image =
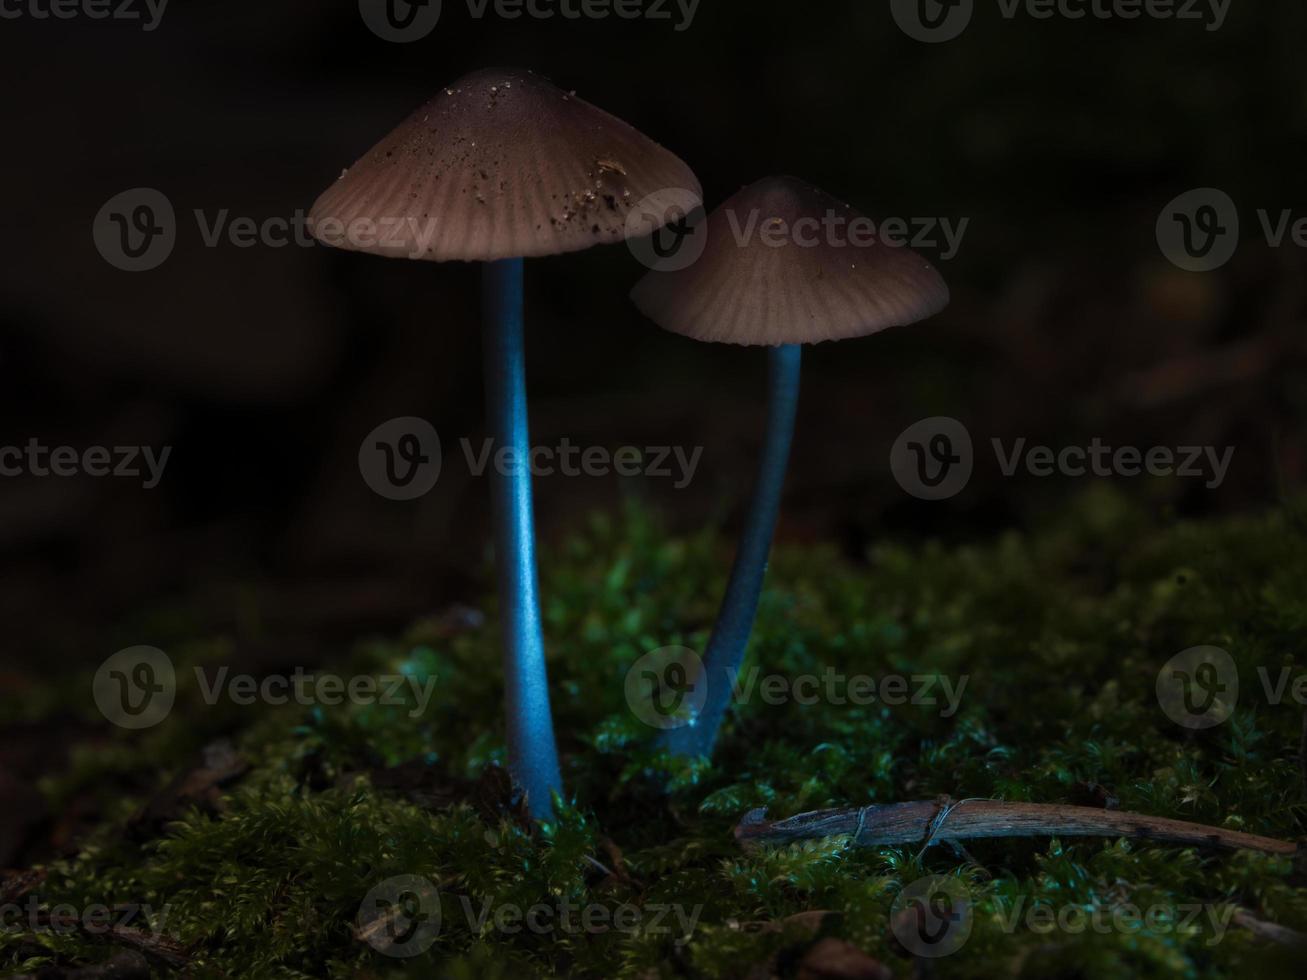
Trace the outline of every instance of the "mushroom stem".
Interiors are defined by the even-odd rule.
[[[800,385],[801,345],[791,344],[769,348],[769,394],[764,448],[752,501],[723,602],[703,659],[703,672],[697,683],[706,683],[706,698],[698,715],[689,725],[665,731],[660,737],[660,747],[682,757],[710,756],[727,710],[755,618],[778,514],[793,433]]]
[[[483,272],[483,312],[485,323],[485,378],[488,424],[496,448],[510,452],[508,465],[492,469],[491,480],[503,657],[509,769],[517,785],[526,793],[529,810],[535,819],[548,820],[553,814],[552,794],[563,790],[552,722],[538,594],[533,513],[525,368],[523,259],[515,258],[484,263]]]

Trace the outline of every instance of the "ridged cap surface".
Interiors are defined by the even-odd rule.
[[[683,161],[627,124],[528,71],[495,69],[474,72],[441,91],[344,173],[313,205],[308,224],[320,242],[356,251],[424,260],[488,260],[564,253],[622,240],[660,227],[668,210],[690,192],[701,199],[701,187]]]
[[[925,259],[905,247],[852,231],[855,218],[865,231],[870,220],[832,196],[794,177],[771,177],[748,186],[711,213],[694,235],[707,234],[702,254],[684,269],[650,272],[636,285],[631,297],[642,312],[663,328],[701,341],[768,346],[846,339],[925,319],[946,307],[950,293],[940,274]]]

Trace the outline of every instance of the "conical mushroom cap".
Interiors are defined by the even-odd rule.
[[[664,215],[688,193],[701,199],[701,187],[691,170],[675,156],[622,121],[529,72],[499,69],[478,71],[445,88],[372,149],[317,200],[309,215],[309,227],[324,244],[382,255],[429,260],[491,260],[562,253],[625,240],[629,232],[641,236],[664,224]],[[653,225],[639,216],[657,217]]]
[[[648,273],[631,293],[638,308],[662,328],[702,341],[765,346],[817,342],[861,336],[927,318],[946,307],[950,292],[937,270],[908,248],[883,242],[870,233],[870,219],[822,191],[793,177],[772,177],[745,188],[715,210],[693,234],[707,234],[702,254],[686,268]]]

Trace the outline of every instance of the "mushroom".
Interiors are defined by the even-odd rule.
[[[513,462],[491,476],[503,642],[509,768],[537,820],[552,816],[552,794],[563,791],[550,711],[536,572],[524,349],[523,258],[569,252],[626,239],[630,227],[649,232],[661,226],[687,192],[700,198],[699,182],[683,162],[627,124],[526,70],[480,70],[443,89],[342,175],[315,203],[308,218],[311,231],[324,244],[385,256],[434,261],[483,262],[484,371],[490,436]]]
[[[948,305],[948,288],[932,265],[905,247],[880,241],[871,220],[824,192],[794,177],[771,177],[748,186],[715,210],[694,234],[706,234],[701,256],[683,268],[654,269],[638,283],[631,295],[641,312],[663,328],[701,341],[769,347],[769,395],[764,442],[755,489],[725,595],[703,659],[699,681],[707,685],[702,707],[688,724],[660,732],[660,746],[681,757],[710,756],[743,658],[755,617],[778,512],[791,443],[799,391],[802,344],[863,336],[930,317]]]

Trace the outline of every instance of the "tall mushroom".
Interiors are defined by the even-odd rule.
[[[552,794],[562,787],[550,710],[535,561],[524,347],[523,258],[569,252],[626,239],[628,226],[646,232],[661,226],[687,194],[702,195],[697,179],[683,162],[627,124],[526,70],[479,70],[443,89],[343,174],[314,204],[308,221],[314,235],[325,244],[384,256],[435,261],[463,260],[483,262],[484,371],[489,431],[499,449],[509,449],[514,464],[491,474],[503,640],[509,767],[536,819],[552,815]]]
[[[948,305],[948,288],[934,267],[907,248],[881,241],[870,220],[819,189],[792,177],[771,177],[745,188],[714,211],[697,233],[707,235],[702,254],[689,266],[649,272],[636,286],[631,297],[642,312],[663,328],[701,341],[769,347],[769,397],[764,442],[755,489],[725,595],[703,659],[704,700],[696,718],[660,733],[660,745],[682,757],[711,756],[753,625],[777,517],[792,438],[799,388],[802,344],[863,336],[930,317]]]

